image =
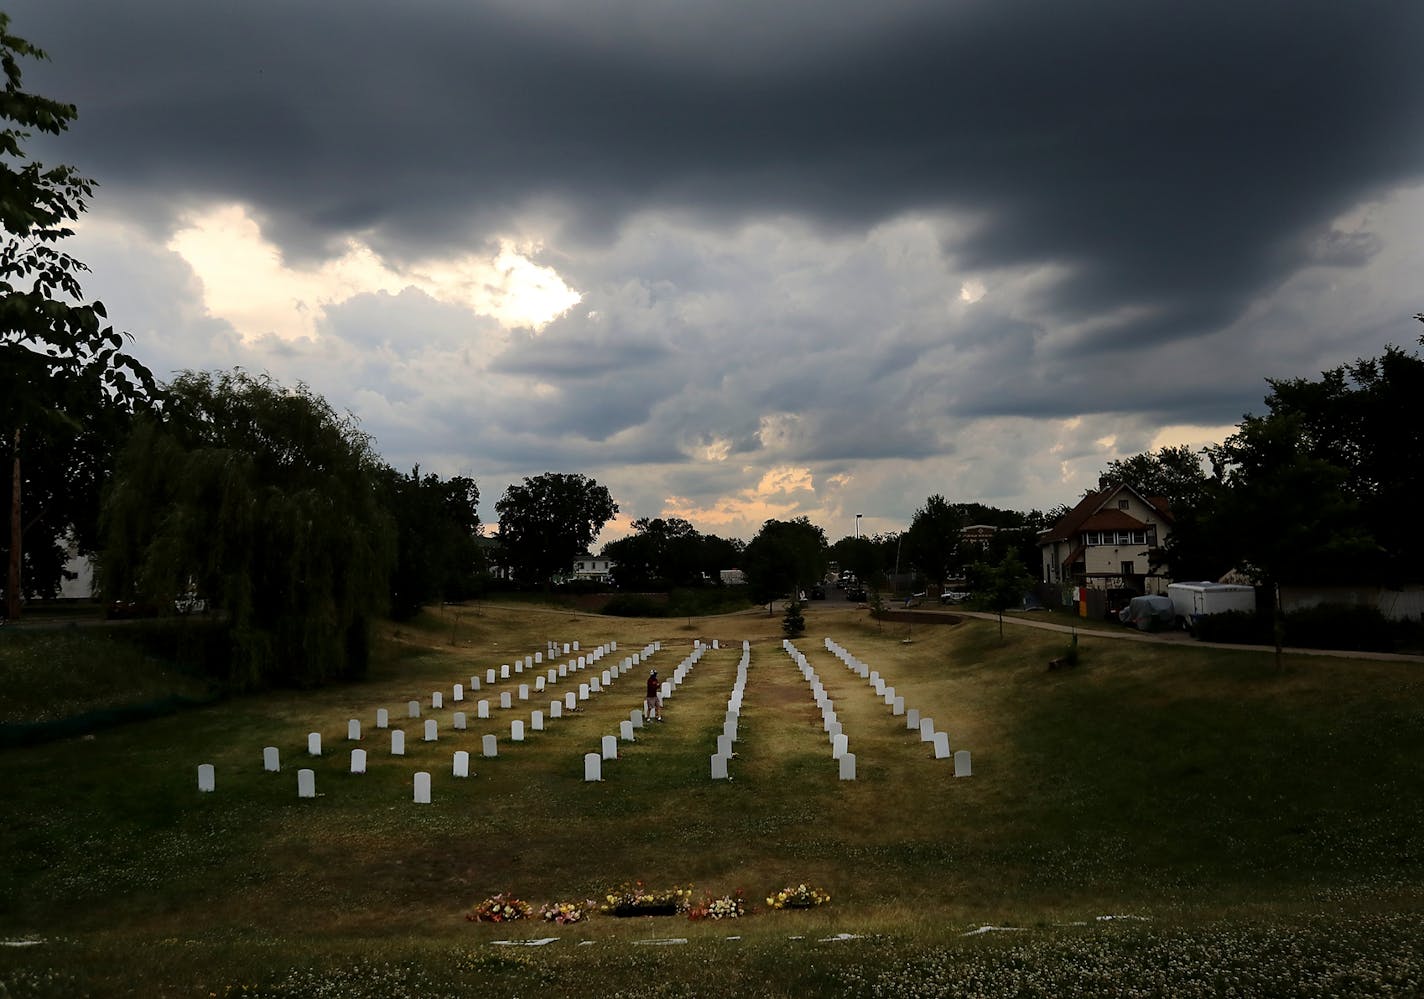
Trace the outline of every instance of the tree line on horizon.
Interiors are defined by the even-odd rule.
[[[172,608],[197,595],[221,611],[230,646],[229,680],[235,685],[312,684],[364,674],[374,625],[383,614],[406,619],[432,603],[477,595],[497,562],[522,586],[546,586],[590,546],[619,507],[605,487],[582,474],[549,472],[509,486],[498,503],[497,551],[481,540],[478,484],[470,477],[397,472],[379,458],[372,439],[305,385],[288,388],[245,371],[183,373],[163,386],[125,348],[128,337],[109,326],[102,303],[85,301],[79,280],[86,267],[58,248],[91,198],[94,184],[69,166],[45,167],[26,158],[24,145],[32,130],[60,135],[78,110],[22,89],[20,61],[45,57],[43,51],[9,32],[9,17],[0,12],[0,57],[5,77],[0,154],[0,481],[10,518],[0,537],[7,614],[18,615],[21,597],[56,593],[70,537],[80,552],[96,554],[104,600]],[[1169,449],[1112,463],[1107,472],[1172,502],[1176,526],[1163,556],[1177,570],[1210,577],[1239,566],[1275,581],[1315,574],[1417,579],[1422,561],[1411,515],[1420,494],[1424,360],[1391,346],[1383,355],[1325,372],[1320,379],[1272,380],[1265,416],[1246,416],[1235,435],[1204,453]],[[753,602],[766,602],[822,580],[831,561],[869,582],[908,572],[936,584],[966,573],[987,586],[999,575],[1037,566],[1036,536],[1064,511],[1006,511],[934,495],[901,534],[828,540],[807,518],[767,521],[749,542],[702,534],[681,518],[638,518],[632,534],[603,546],[623,589],[714,585],[722,568],[743,568]],[[965,549],[960,529],[973,522],[999,527],[987,551]]]

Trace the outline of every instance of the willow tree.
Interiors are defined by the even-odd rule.
[[[365,673],[373,624],[383,608],[394,549],[392,520],[380,501],[380,468],[369,437],[303,385],[287,390],[267,378],[236,371],[221,375],[186,372],[168,386],[163,418],[141,420],[120,456],[104,512],[106,547],[101,567],[107,597],[142,600],[167,609],[186,593],[205,600],[231,630],[230,680],[240,688],[281,682],[306,686]]]

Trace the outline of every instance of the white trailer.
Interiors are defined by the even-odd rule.
[[[1252,586],[1201,581],[1173,583],[1168,586],[1167,595],[1172,601],[1178,625],[1193,631],[1196,621],[1202,616],[1229,611],[1255,612],[1256,606],[1255,590]]]

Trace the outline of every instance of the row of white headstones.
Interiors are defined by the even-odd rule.
[[[550,722],[578,709],[578,704],[608,688],[615,679],[661,650],[662,642],[654,642],[621,661],[617,666],[580,683],[577,692],[568,691],[562,700],[551,701],[548,712]],[[532,692],[541,692],[565,678],[596,664],[603,656],[618,650],[616,641],[550,669],[536,679]],[[513,667],[504,663],[497,674],[493,668],[487,669],[484,682],[492,686],[500,680],[508,680],[543,664],[544,653],[535,653],[516,661]],[[209,793],[217,788],[215,766],[209,763],[198,766],[198,790]],[[304,768],[298,771],[298,797],[316,797],[314,770]],[[469,777],[469,752],[457,750],[451,763],[454,777]],[[269,746],[263,749],[263,769],[270,772],[281,771],[279,747]],[[429,773],[415,774],[415,801],[429,804]],[[364,748],[351,750],[350,773],[365,774],[369,755]],[[391,756],[405,756],[405,731],[398,729],[391,731]],[[482,755],[489,759],[498,755],[498,740],[494,734],[486,734],[481,739]],[[511,721],[510,740],[514,742],[525,742],[526,724],[521,718]],[[426,719],[423,725],[425,742],[437,742],[440,733],[436,719]],[[544,731],[546,720],[543,709],[533,710],[528,725],[530,731]],[[322,756],[321,733],[308,733],[308,756]],[[348,720],[348,741],[362,740],[360,719]],[[376,728],[389,728],[389,712],[385,707],[376,711]],[[421,718],[421,701],[413,700],[406,704],[409,718]],[[515,701],[510,691],[502,691],[499,700],[500,709],[511,709]],[[481,699],[477,704],[477,718],[490,718],[490,701]],[[454,712],[453,727],[459,731],[467,728],[466,713]],[[451,692],[453,703],[465,700],[464,684],[455,683]],[[444,691],[431,692],[431,709],[443,709]],[[530,684],[519,685],[518,700],[527,702],[531,693]],[[563,645],[564,655],[579,652],[579,642]],[[482,689],[479,675],[470,677],[470,692]],[[558,643],[549,643],[550,661],[557,655]]]
[[[905,700],[882,676],[827,636],[824,640],[824,648],[837,657],[851,671],[867,681],[890,708],[893,716],[905,718],[907,730],[918,731],[921,742],[932,744],[935,759],[953,758],[954,777],[972,777],[971,753],[966,748],[951,753],[948,731],[936,731],[932,718],[922,718],[919,709],[906,707]]]
[[[741,654],[724,718],[723,731],[717,738],[716,750],[710,758],[711,780],[730,779],[729,763],[734,754],[732,747],[737,740],[740,711],[743,699],[750,661],[750,642],[743,641]]]
[[[842,725],[835,712],[833,702],[825,690],[818,676],[805,655],[788,639],[784,639],[782,645],[811,687],[811,692],[823,719],[823,727],[831,743],[833,760],[838,763],[838,775],[840,780],[856,780],[856,756],[849,751],[848,736],[844,734]]]
[[[586,753],[583,757],[585,782],[603,781],[603,762],[619,759],[619,742],[636,742],[635,730],[643,728],[645,723],[643,710],[634,708],[627,719],[620,721],[618,735],[605,735],[601,738],[600,751]],[[658,689],[660,700],[667,702],[709,648],[696,639],[692,654],[683,659],[675,669],[671,677],[661,682]],[[713,640],[710,649],[719,649],[719,641]]]

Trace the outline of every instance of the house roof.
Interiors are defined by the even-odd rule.
[[[1165,499],[1160,497],[1146,497],[1131,486],[1124,484],[1117,484],[1089,493],[1054,526],[1040,535],[1039,544],[1045,544],[1060,541],[1068,541],[1081,530],[1134,529],[1144,526],[1143,522],[1113,507],[1107,507],[1123,491],[1130,493],[1148,506],[1169,524],[1172,519]]]

